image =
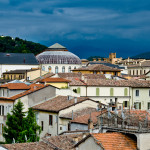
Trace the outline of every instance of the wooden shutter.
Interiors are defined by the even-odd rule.
[[[127,96],[128,94],[128,89],[126,87],[124,90],[124,96]]]
[[[96,88],[96,96],[99,96],[99,88]]]
[[[139,104],[139,109],[141,109],[141,101]]]
[[[110,88],[110,96],[113,96],[114,94],[113,88]]]
[[[80,87],[77,88],[77,93],[80,93]]]

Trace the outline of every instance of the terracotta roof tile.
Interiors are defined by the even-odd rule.
[[[84,124],[88,124],[88,119],[89,121],[90,117],[93,122],[93,124],[97,124],[97,117],[102,114],[108,112],[105,110],[101,111],[90,112],[92,113],[90,115],[90,113],[81,115],[77,117],[70,121],[74,123]]]
[[[12,90],[16,90],[20,89],[21,90],[26,89],[30,89],[30,87],[24,83],[6,83],[8,84],[4,84],[0,86],[0,88],[7,88]]]
[[[56,82],[54,83],[61,82],[67,82],[67,83],[71,81],[66,79],[60,78],[44,78],[46,79],[43,79],[39,82]]]
[[[131,138],[126,135],[125,135],[121,133],[94,133],[96,134],[92,134],[92,136],[95,140],[97,143],[98,144],[104,148],[106,150],[136,150],[137,148],[137,146],[136,141],[135,141]]]
[[[80,73],[58,73],[58,76],[61,78],[65,78],[72,77],[77,78],[81,78],[82,74]]]
[[[1,145],[4,147],[8,149],[9,150],[54,150],[54,148],[50,145],[48,145],[48,144],[41,141],[40,142],[26,143],[19,143],[11,144],[7,144]]]
[[[82,81],[84,80],[79,80],[78,78],[78,82],[73,78],[72,77],[71,83],[68,85],[73,86],[80,86],[84,85],[91,86],[108,86],[112,87],[110,86],[119,87],[150,87],[150,81],[136,80],[121,80],[105,79],[89,79]]]
[[[57,112],[61,110],[71,106],[75,104],[75,99],[73,98],[70,100],[69,101],[67,96],[58,96],[45,102],[37,105],[32,107],[34,108],[33,109],[48,111],[52,111]],[[89,99],[90,98],[84,97],[78,97],[77,99],[77,103],[82,102]]]
[[[92,112],[96,112],[96,108],[88,107],[86,108],[80,109],[76,111],[73,112],[73,118],[76,118],[82,115],[90,114]],[[72,117],[72,112],[70,113],[60,115],[60,117],[65,118],[71,119]]]
[[[88,67],[83,67],[75,69],[73,70],[76,71],[81,71],[83,70],[88,71],[86,70],[91,71],[111,71],[109,72],[114,71],[122,71],[119,69],[107,66],[103,64],[93,64],[95,65],[86,66]]]

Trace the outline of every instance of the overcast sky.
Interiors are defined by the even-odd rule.
[[[49,46],[57,42],[68,48],[68,50],[76,54],[81,58],[86,58],[90,56],[108,56],[110,52],[117,52],[118,57],[122,56],[125,57],[132,56],[144,52],[150,51],[150,0],[82,0],[0,0],[0,35],[8,35],[13,37],[17,37],[39,43]]]

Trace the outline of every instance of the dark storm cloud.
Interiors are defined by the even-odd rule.
[[[0,34],[5,35],[9,35],[15,37],[17,36],[24,39],[30,40],[44,44],[48,46],[54,42],[59,42],[67,47],[74,52],[79,53],[79,56],[83,57],[87,57],[91,55],[105,55],[104,52],[108,54],[108,52],[115,51],[120,55],[127,56],[131,56],[135,53],[140,53],[140,51],[150,51],[149,41],[150,42],[149,36],[150,34],[150,2],[147,0],[144,1],[144,3],[140,0],[88,0],[84,1],[78,0],[42,0],[27,0],[29,1],[21,0],[0,0]],[[79,49],[80,53],[77,51]]]

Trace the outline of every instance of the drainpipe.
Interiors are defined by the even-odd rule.
[[[59,119],[58,118],[59,118],[57,113],[57,135],[60,133],[58,133],[59,127]]]
[[[87,96],[87,84],[86,86],[86,98]]]

